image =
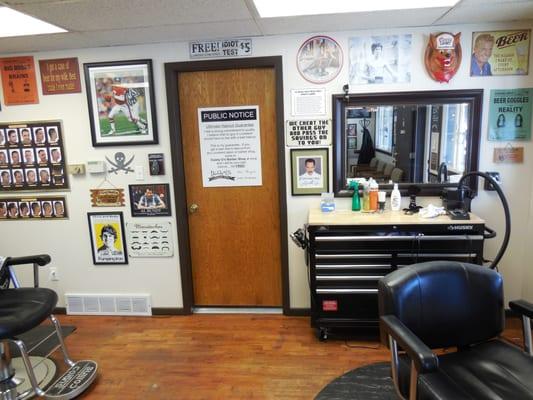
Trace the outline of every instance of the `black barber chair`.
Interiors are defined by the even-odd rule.
[[[524,301],[510,302],[510,308],[523,316],[525,351],[498,338],[504,328],[504,302],[502,277],[496,272],[483,266],[450,261],[436,261],[416,264],[402,268],[384,277],[379,283],[379,305],[382,339],[387,340],[391,351],[392,376],[398,394],[405,399],[448,399],[452,400],[471,399],[533,399],[533,351],[531,345],[531,332],[530,319],[533,315],[533,305]],[[430,349],[447,349],[438,356]]]
[[[38,267],[46,265],[50,262],[50,256],[46,255],[11,258],[4,259],[0,269],[0,400],[20,400],[36,395],[49,399],[59,399],[64,400],[71,399],[84,391],[92,382],[96,376],[97,365],[94,361],[86,360],[75,362],[70,359],[65,346],[59,323],[52,313],[57,303],[58,298],[56,293],[50,289],[38,287]],[[64,360],[69,368],[64,374],[45,390],[41,388],[35,374],[33,365],[25,344],[18,336],[38,326],[49,317],[54,327]],[[21,288],[14,271],[13,266],[23,264],[34,264],[34,288]],[[12,365],[9,347],[10,342],[16,345],[20,353],[26,374],[24,379],[18,378]],[[31,386],[30,390],[23,392],[19,392],[19,384],[27,378]],[[12,284],[15,288],[8,288]]]

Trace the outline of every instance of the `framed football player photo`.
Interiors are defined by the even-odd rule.
[[[91,125],[91,131],[93,147],[105,146],[157,144],[158,140],[156,118],[154,89],[151,60],[129,60],[131,61],[85,63],[84,68],[86,87]]]

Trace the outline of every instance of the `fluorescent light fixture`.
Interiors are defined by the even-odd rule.
[[[68,32],[64,29],[53,25],[9,8],[5,7],[0,7],[0,37],[9,37],[35,35],[53,33]]]
[[[409,9],[444,7],[452,7],[460,0],[353,0],[253,0],[260,17],[265,18],[289,16],[326,14],[349,13]]]

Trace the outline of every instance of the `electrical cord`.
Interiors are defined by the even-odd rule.
[[[498,264],[503,256],[507,248],[509,241],[510,237],[511,225],[511,219],[509,207],[507,200],[499,184],[495,181],[493,177],[483,172],[477,171],[472,171],[462,176],[458,183],[458,191],[463,187],[463,183],[468,177],[475,176],[480,176],[486,179],[492,184],[496,191],[501,201],[504,210],[505,218],[505,232],[503,240],[499,250],[496,256],[492,262],[489,266],[490,269],[497,269]]]

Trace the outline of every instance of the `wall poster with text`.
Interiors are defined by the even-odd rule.
[[[259,109],[257,105],[246,106],[203,108],[198,109],[199,128],[201,155],[202,177],[204,187],[260,186],[262,185]]]
[[[5,105],[37,104],[39,102],[34,61],[33,56],[21,56],[17,57],[0,58],[0,64],[4,101]]]
[[[533,88],[524,88],[522,89],[496,89],[490,91],[489,125],[488,132],[488,139],[494,141],[527,140],[531,139],[531,121]]]
[[[527,75],[529,70],[529,54],[531,29],[525,29],[522,30],[473,32],[472,41],[472,48],[470,68],[470,76],[493,76],[516,75]]]

